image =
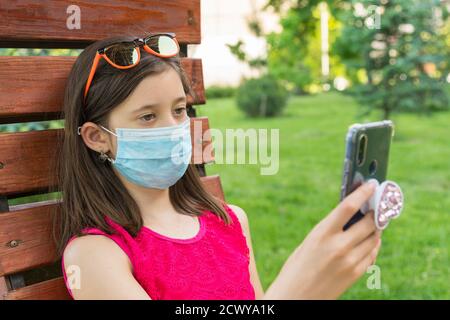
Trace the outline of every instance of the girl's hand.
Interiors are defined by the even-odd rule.
[[[299,246],[293,252],[283,266],[278,276],[265,293],[264,299],[334,299],[338,297],[366,272],[367,268],[374,263],[381,244],[380,232],[376,228],[372,212],[367,213],[365,217],[343,232],[343,227],[371,196],[375,189],[375,185],[367,183],[361,186],[348,196],[325,218],[317,225],[313,229]]]

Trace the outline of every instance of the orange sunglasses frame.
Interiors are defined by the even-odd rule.
[[[140,61],[140,56],[141,58],[139,47],[142,46],[146,52],[162,58],[166,58],[176,56],[180,49],[179,44],[176,38],[176,33],[155,33],[150,35],[144,39],[140,38],[134,40],[129,42],[135,44],[134,50],[137,50],[138,57],[137,60],[134,64],[127,66],[120,66],[111,61],[105,54],[105,50],[112,46],[117,44],[112,44],[107,47],[98,50],[96,53],[86,84],[84,94],[84,98],[86,98],[88,92],[92,82],[93,78],[98,67],[98,64],[101,58],[103,58],[111,65],[116,68],[121,69],[128,69],[133,67],[137,65]],[[177,46],[177,53],[169,55],[164,55],[160,54],[153,50],[146,44],[146,40],[150,38],[159,35],[167,35],[171,37],[175,42]]]

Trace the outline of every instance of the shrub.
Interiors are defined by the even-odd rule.
[[[281,114],[286,104],[288,95],[286,89],[281,85],[277,79],[270,75],[265,75],[259,78],[248,79],[243,82],[238,89],[236,97],[238,107],[247,115],[251,117],[269,117]]]
[[[208,87],[206,90],[206,99],[221,98],[231,97],[235,96],[236,92],[236,88],[235,88],[231,86],[220,86],[215,85]]]

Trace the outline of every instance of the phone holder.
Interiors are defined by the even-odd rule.
[[[376,179],[371,179],[367,182],[373,181],[377,185],[375,193],[372,196],[364,205],[361,209],[361,212],[365,214],[369,211],[373,209],[375,223],[378,229],[385,229],[389,223],[391,219],[395,219],[399,217],[403,209],[404,199],[401,189],[394,181],[387,180],[380,184]]]

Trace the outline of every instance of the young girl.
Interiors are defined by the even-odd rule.
[[[63,198],[61,215],[58,221],[59,242],[58,247],[67,288],[73,299],[298,299],[337,298],[361,276],[375,259],[380,246],[380,238],[370,214],[346,231],[341,228],[373,193],[374,185],[365,184],[352,193],[318,224],[290,256],[274,281],[264,293],[258,276],[247,217],[241,208],[218,200],[203,189],[195,165],[189,163],[192,152],[186,94],[194,95],[180,64],[179,47],[173,34],[155,34],[143,39],[117,37],[98,41],[86,48],[77,59],[70,74],[66,88],[64,106],[65,124],[64,139],[58,171]]]

